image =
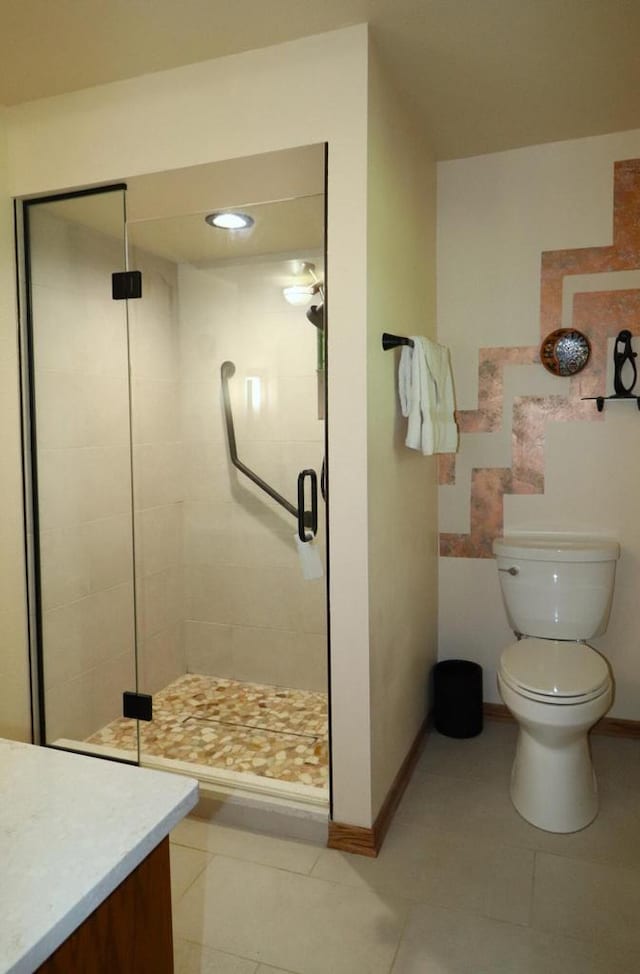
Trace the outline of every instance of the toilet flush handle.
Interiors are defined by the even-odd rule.
[[[499,568],[498,571],[507,573],[511,575],[512,576],[517,576],[519,573],[519,569],[516,567],[512,567],[508,568]]]

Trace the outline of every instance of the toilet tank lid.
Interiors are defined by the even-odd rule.
[[[617,541],[608,539],[546,535],[514,535],[496,538],[493,543],[493,553],[499,557],[516,558],[535,561],[580,562],[591,562],[614,561],[620,557],[620,547]]]

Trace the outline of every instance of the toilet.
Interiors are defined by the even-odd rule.
[[[497,677],[500,696],[520,726],[511,779],[511,800],[522,817],[539,828],[556,833],[576,832],[590,824],[598,813],[597,787],[590,754],[588,731],[609,710],[613,697],[613,681],[608,662],[585,641],[606,631],[612,599],[616,564],[620,551],[617,541],[548,535],[497,537],[493,546],[504,605],[517,641],[506,647],[501,655]]]

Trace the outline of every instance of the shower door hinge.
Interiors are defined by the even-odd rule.
[[[112,298],[115,300],[127,300],[141,298],[142,294],[142,275],[140,271],[112,272]]]
[[[152,696],[149,694],[139,693],[131,691],[125,691],[123,694],[123,717],[128,718],[149,721],[153,720],[152,707]]]

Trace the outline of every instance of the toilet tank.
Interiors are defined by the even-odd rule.
[[[509,622],[514,632],[535,637],[572,640],[587,640],[606,631],[612,601],[616,564],[620,551],[618,543],[610,540],[559,535],[514,535],[495,539],[493,546],[502,594]]]

